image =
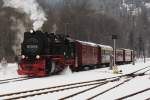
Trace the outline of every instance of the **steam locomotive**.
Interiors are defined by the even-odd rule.
[[[19,66],[17,71],[19,75],[26,75],[30,76],[41,77],[59,73],[69,66],[72,71],[79,71],[85,69],[93,69],[97,67],[101,67],[102,65],[109,66],[111,59],[110,54],[111,56],[113,52],[113,48],[110,46],[102,45],[94,43],[76,40],[72,39],[68,36],[58,34],[50,33],[44,33],[40,31],[33,31],[29,32],[25,32],[24,35],[24,39],[21,45],[21,59],[17,66]],[[133,50],[127,49],[117,49],[116,52],[116,63],[120,64],[133,62],[131,61],[135,60],[133,58],[134,55]]]

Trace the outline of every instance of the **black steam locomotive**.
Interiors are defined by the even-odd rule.
[[[73,53],[74,53],[73,48],[72,50],[73,45],[69,39],[69,37],[62,35],[56,35],[53,33],[44,33],[40,31],[32,31],[30,32],[25,32],[24,35],[24,40],[22,44],[21,45],[21,52],[22,58],[20,64],[19,62],[19,67],[18,72],[20,75],[24,75],[24,74],[28,75],[43,76],[62,71],[64,68],[64,63],[65,59],[67,59],[71,58]]]

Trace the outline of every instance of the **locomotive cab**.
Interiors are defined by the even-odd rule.
[[[46,65],[47,72],[46,70],[47,74],[50,74],[57,73],[61,71],[65,68],[65,67],[69,65],[72,66],[74,62],[75,50],[74,52],[75,48],[74,45],[75,43],[74,42],[69,40],[65,37],[62,35],[56,35],[55,38],[55,40],[49,43],[50,45],[49,50],[48,54],[49,52],[49,57],[47,59],[47,67]],[[56,70],[53,70],[54,69]]]

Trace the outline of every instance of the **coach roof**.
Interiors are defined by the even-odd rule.
[[[111,50],[114,49],[110,46],[106,45],[97,44],[98,46],[104,49],[108,49]]]
[[[83,45],[87,45],[97,47],[97,44],[90,42],[88,42],[76,40],[78,42],[82,44]]]

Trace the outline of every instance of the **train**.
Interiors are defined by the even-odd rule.
[[[25,75],[37,77],[42,77],[60,73],[61,72],[66,68],[68,67],[73,71],[78,71],[91,69],[100,68],[105,66],[109,66],[111,62],[111,55],[113,55],[113,49],[111,46],[98,44],[96,43],[82,41],[70,38],[69,36],[65,35],[44,32],[37,30],[39,31],[35,31],[25,32],[24,35],[24,39],[22,43],[21,44],[21,58],[18,64],[18,69],[17,71],[19,75]],[[130,49],[126,49],[120,48],[122,49],[116,49],[115,52],[116,60],[116,64],[122,64],[129,63],[133,62],[134,58],[134,51]]]

